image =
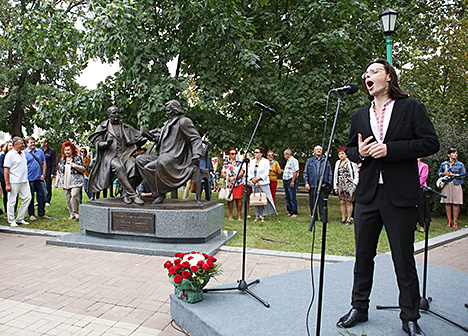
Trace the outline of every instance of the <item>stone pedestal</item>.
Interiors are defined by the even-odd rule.
[[[205,242],[219,233],[224,224],[224,205],[213,201],[206,201],[199,205],[195,201],[170,199],[161,204],[152,205],[152,198],[145,199],[145,205],[140,206],[133,204],[127,205],[122,202],[120,198],[110,198],[112,199],[94,200],[80,206],[80,228],[89,233],[93,233],[117,236],[121,238],[133,238],[137,237],[144,238],[154,241],[176,243],[198,243]]]

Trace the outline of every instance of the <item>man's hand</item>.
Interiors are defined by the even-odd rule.
[[[363,158],[371,156],[371,155],[369,152],[369,151],[371,147],[373,145],[368,143],[373,139],[373,136],[370,136],[363,141],[362,138],[362,134],[359,133],[358,136],[358,150],[361,157]]]
[[[45,180],[45,176],[43,173],[40,178],[41,181],[44,181]]]
[[[306,190],[309,191],[311,190],[309,189],[311,189],[309,184],[307,183],[305,186]]]
[[[291,181],[290,186],[292,188],[296,187],[295,186],[295,182],[293,181]]]
[[[382,143],[372,143],[368,151],[370,155],[374,158],[378,159],[379,158],[383,158],[387,156],[387,145]]]
[[[5,185],[6,192],[11,192],[12,191],[11,188],[11,183],[10,185],[9,183]]]

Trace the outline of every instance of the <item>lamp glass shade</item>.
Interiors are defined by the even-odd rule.
[[[383,32],[386,34],[391,34],[394,32],[397,18],[399,13],[389,8],[387,8],[383,13],[379,15],[380,20],[381,20]]]

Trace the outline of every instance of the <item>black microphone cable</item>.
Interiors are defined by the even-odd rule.
[[[309,320],[310,314],[315,298],[315,287],[313,267],[313,260],[315,240],[316,231],[315,227],[317,226],[313,225],[312,235],[311,258],[310,266],[311,282],[311,290],[312,290],[310,303],[307,310],[306,319],[306,325],[307,335],[310,336],[309,324]],[[325,116],[324,131],[322,139],[322,154],[323,156],[324,142],[325,144],[327,126],[329,101],[330,95],[334,90],[330,90],[327,95],[326,106]],[[315,200],[315,209],[317,209],[319,197],[318,194]],[[326,159],[325,161],[325,170],[326,168]],[[327,154],[327,160],[328,158],[328,152]],[[315,216],[315,212],[313,215]]]

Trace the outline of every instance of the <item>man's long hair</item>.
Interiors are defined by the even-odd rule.
[[[179,101],[175,100],[171,100],[165,104],[167,108],[168,107],[171,107],[174,112],[175,115],[183,115],[184,113],[184,112],[181,105]]]
[[[371,65],[377,63],[381,64],[385,67],[386,74],[390,74],[391,78],[389,84],[389,96],[393,99],[398,99],[407,98],[409,95],[404,90],[399,87],[398,80],[398,76],[394,68],[387,60],[383,59],[375,59],[367,64],[366,69]],[[374,97],[370,94],[365,83],[365,79],[362,79],[362,83],[363,89],[366,93],[370,101],[373,101]]]

